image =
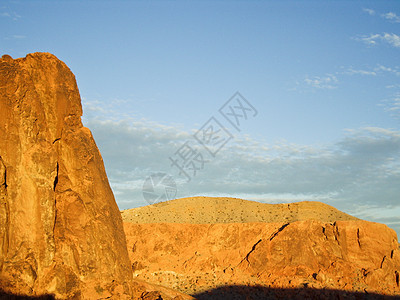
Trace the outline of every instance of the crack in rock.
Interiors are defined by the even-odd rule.
[[[249,256],[255,249],[258,244],[263,240],[261,239],[255,243],[252,247],[252,248],[247,254],[239,263],[237,266],[241,264],[242,262],[246,260],[248,264],[249,265],[250,265]]]
[[[285,224],[278,229],[275,233],[273,233],[269,239],[269,241],[273,241],[271,240],[274,239],[278,234],[279,233],[290,224],[288,223]]]

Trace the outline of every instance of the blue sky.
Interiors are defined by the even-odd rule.
[[[309,200],[322,201],[361,218],[386,223],[400,233],[400,3],[396,1],[98,1],[1,1],[0,9],[0,54],[9,54],[15,58],[37,51],[53,53],[70,67],[77,79],[84,107],[84,124],[90,128],[102,153],[111,185],[120,209],[146,205],[142,192],[143,181],[154,172],[166,172],[177,184],[177,197],[200,195],[241,197],[270,203]],[[188,182],[171,163],[170,158],[188,141],[199,154],[205,149],[192,137],[213,115],[233,137],[214,157],[203,153],[206,163]],[[236,91],[240,92],[257,111],[257,115],[241,122],[240,133],[217,111]]]

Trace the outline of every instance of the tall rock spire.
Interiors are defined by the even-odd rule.
[[[83,127],[81,120],[82,113],[81,100],[74,75],[67,66],[53,55],[46,53],[35,53],[16,60],[5,54],[0,61],[0,286],[5,293],[31,295],[51,294],[58,298],[71,298],[94,299],[106,297],[130,298],[132,274],[127,252],[121,217],[107,178],[102,158],[89,129]]]

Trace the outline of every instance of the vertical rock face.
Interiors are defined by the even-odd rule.
[[[67,66],[53,55],[45,53],[34,53],[18,60],[4,55],[0,61],[0,286],[5,292],[30,295],[53,294],[58,298],[95,299],[113,296],[122,298],[131,296],[130,284],[132,276],[120,214],[107,179],[102,159],[89,130],[81,125],[82,110],[79,93],[74,76]]]

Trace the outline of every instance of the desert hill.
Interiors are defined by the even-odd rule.
[[[349,220],[357,220],[357,218],[340,211],[333,207],[320,202],[311,201],[307,201],[285,204],[269,204],[235,198],[221,197],[191,197],[167,201],[142,207],[125,210],[121,212],[122,218],[124,222],[140,223],[177,223],[200,224],[231,223],[268,222],[293,222],[313,219],[325,222],[331,222]]]

